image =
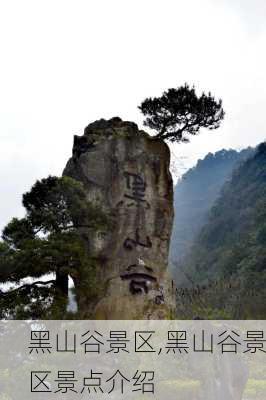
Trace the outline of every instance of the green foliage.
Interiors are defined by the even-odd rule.
[[[140,104],[139,108],[146,118],[143,124],[158,132],[156,136],[162,139],[180,142],[188,142],[186,134],[195,135],[199,132],[200,128],[217,129],[223,119],[225,114],[223,110],[221,100],[216,101],[209,91],[209,94],[202,93],[200,97],[197,96],[194,86],[190,88],[187,83],[177,89],[173,88],[166,90],[161,97],[155,98],[147,98]]]
[[[93,272],[94,262],[89,256],[85,241],[82,235],[82,229],[95,229],[107,227],[107,218],[99,208],[88,202],[82,184],[69,177],[56,178],[51,176],[35,183],[31,190],[23,195],[23,204],[26,210],[26,216],[21,219],[13,218],[9,224],[4,228],[0,248],[0,282],[20,284],[21,280],[25,278],[39,278],[48,273],[54,273],[57,278],[45,283],[40,281],[25,284],[0,295],[0,311],[2,317],[22,319],[29,318],[63,318],[66,313],[66,309],[68,286],[68,276],[72,277],[77,284],[78,288],[86,285],[87,297],[96,291]],[[83,278],[86,271],[86,279]]]
[[[55,302],[54,300],[55,296],[55,288],[50,285],[46,287],[30,285],[22,285],[19,290],[11,290],[0,297],[0,317],[7,319],[45,319],[48,315],[52,315],[52,319],[56,319],[52,311],[59,305],[59,301]]]
[[[244,160],[245,160],[254,153],[254,149],[248,148],[239,152],[232,150],[222,150],[215,153],[210,153],[204,157],[204,159],[198,161],[197,165],[186,172],[176,186],[174,196],[174,207],[175,213],[170,250],[170,257],[171,261],[174,265],[173,272],[173,276],[177,284],[181,284],[182,271],[176,266],[188,253],[194,241],[196,236],[207,221],[208,214],[218,197],[222,187],[226,181],[230,178],[234,168]]]
[[[30,191],[23,195],[23,204],[26,210],[27,215],[27,219],[37,232],[41,230],[43,234],[55,232],[69,231],[73,228],[88,226],[93,227],[104,222],[103,217],[97,208],[89,203],[86,199],[86,195],[82,183],[75,180],[69,177],[58,178],[49,176],[48,178],[36,182]]]
[[[205,307],[220,310],[226,310],[229,318],[238,319],[265,319],[266,283],[266,257],[265,236],[266,214],[266,147],[263,143],[258,148],[254,156],[242,164],[234,173],[231,180],[225,185],[221,195],[212,209],[207,223],[203,228],[195,241],[190,254],[185,259],[182,266],[190,280],[189,285],[192,289],[198,284],[201,288],[202,292],[200,296],[206,302]],[[193,298],[192,304],[197,305],[197,298]],[[216,281],[220,282],[219,288],[214,285]],[[227,287],[228,282],[232,287]]]

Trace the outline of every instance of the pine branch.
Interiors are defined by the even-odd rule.
[[[55,280],[51,280],[47,281],[38,281],[34,282],[31,284],[25,284],[19,287],[14,289],[7,292],[1,292],[0,290],[0,296],[2,296],[4,297],[19,291],[25,288],[31,288],[35,286],[42,285],[55,284]]]

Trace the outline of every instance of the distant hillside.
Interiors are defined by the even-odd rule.
[[[190,297],[189,303],[197,304],[196,309],[202,312],[203,308],[199,306],[199,300],[206,308],[220,310],[227,310],[226,316],[236,319],[247,318],[266,318],[265,304],[266,298],[266,142],[259,145],[254,155],[243,163],[233,173],[231,180],[225,184],[220,196],[212,208],[207,222],[200,232],[195,241],[188,256],[183,261],[181,267],[187,278],[187,286],[193,287],[186,298],[186,302],[193,291],[194,296]]]
[[[214,154],[210,153],[202,160],[199,160],[196,166],[188,171],[183,177],[181,181],[176,185],[174,195],[174,202],[175,216],[170,251],[170,260],[175,263],[180,261],[189,251],[195,237],[207,219],[208,212],[213,205],[218,196],[222,186],[231,176],[233,170],[237,164],[252,155],[253,150],[249,148],[239,152],[232,150],[222,150]]]

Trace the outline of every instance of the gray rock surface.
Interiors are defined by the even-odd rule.
[[[151,137],[144,131],[140,131],[135,123],[123,121],[117,117],[110,120],[99,120],[86,127],[82,137],[74,136],[73,154],[66,166],[63,174],[82,182],[86,190],[89,202],[98,206],[111,222],[106,229],[97,229],[83,228],[82,235],[86,241],[88,253],[95,261],[95,283],[99,288],[99,297],[94,301],[93,311],[91,299],[86,297],[86,290],[83,291],[82,307],[86,315],[96,319],[168,319],[174,317],[174,287],[167,270],[169,245],[173,219],[173,187],[171,175],[169,171],[170,154],[168,146],[162,141]]]

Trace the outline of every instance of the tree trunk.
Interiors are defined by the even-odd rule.
[[[55,286],[56,284],[56,289],[58,290],[60,295],[64,297],[68,297],[68,274],[64,273],[62,273],[59,271],[57,271],[56,274],[56,281]]]

